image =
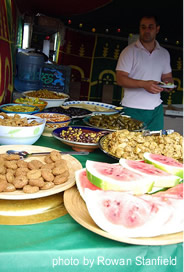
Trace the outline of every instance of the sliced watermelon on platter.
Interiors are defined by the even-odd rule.
[[[183,230],[184,217],[184,213],[182,213],[184,201],[183,199],[167,198],[168,199],[162,197],[149,195],[136,196],[126,192],[105,191],[99,190],[93,191],[87,188],[85,191],[86,202],[87,208],[91,217],[98,226],[105,231],[117,237],[151,237],[166,234],[179,232]]]
[[[85,189],[87,188],[93,190],[100,190],[100,188],[99,188],[90,182],[87,177],[86,170],[84,167],[83,169],[77,170],[75,173],[75,178],[77,187],[80,194],[84,201],[85,199]]]
[[[176,185],[180,182],[181,178],[177,176],[173,175],[162,170],[157,168],[153,165],[140,161],[129,160],[121,158],[119,161],[120,164],[124,167],[136,173],[142,174],[143,176],[151,178],[151,179],[154,183],[154,187],[159,187],[163,188],[165,187],[167,188],[172,187]]]
[[[147,152],[145,153],[144,154],[144,159],[146,163],[148,163],[152,164],[156,167],[171,174],[178,176],[181,178],[183,178],[183,171],[184,165],[176,160],[172,158],[167,157],[162,155],[156,154],[152,154]]]
[[[87,160],[86,165],[87,179],[93,184],[103,190],[122,191],[127,191],[131,192],[135,194],[143,194],[150,191],[152,189],[153,185],[153,181],[147,176],[146,177],[139,173],[136,173],[118,164],[112,164],[108,163],[98,162]]]

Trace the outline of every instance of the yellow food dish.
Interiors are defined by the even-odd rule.
[[[12,106],[14,105],[10,106],[7,106],[3,107],[3,110],[10,112],[32,112],[37,110],[37,107],[32,106],[34,107],[19,105]]]
[[[14,103],[19,104],[25,104],[38,107],[40,110],[41,111],[46,107],[48,103],[47,102],[42,100],[38,98],[31,98],[25,97],[27,98],[20,97],[22,98],[17,98],[14,102]]]

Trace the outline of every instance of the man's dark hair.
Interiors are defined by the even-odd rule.
[[[154,19],[157,26],[159,26],[159,24],[157,16],[152,14],[147,14],[142,16],[141,17],[139,22],[140,24],[140,21],[144,18],[150,18],[148,19],[153,18]]]

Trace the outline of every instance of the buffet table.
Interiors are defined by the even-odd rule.
[[[147,272],[159,271],[160,272],[179,272],[183,271],[183,247],[182,243],[158,246],[139,245],[124,243],[108,239],[90,231],[79,224],[68,214],[53,220],[41,223],[26,225],[0,225],[0,234],[1,238],[0,245],[0,272],[8,271],[15,272],[49,272],[53,271],[64,272],[80,271],[84,272],[88,271],[95,272],[117,272],[121,271],[132,272],[136,271]],[[112,163],[117,162],[112,158],[108,156],[98,149],[88,155],[76,156],[74,157],[80,161],[84,168],[87,159]],[[55,138],[42,136],[34,145],[53,148],[58,150],[67,151],[71,150],[71,148],[63,144]]]

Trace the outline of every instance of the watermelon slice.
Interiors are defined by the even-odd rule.
[[[156,167],[169,173],[181,177],[179,178],[183,178],[183,169],[184,165],[176,160],[172,158],[167,157],[162,155],[156,154],[152,154],[147,152],[145,153],[144,154],[144,158],[145,162],[152,164]]]
[[[155,167],[156,166],[140,161],[128,160],[121,158],[119,162],[122,166],[136,173],[142,174],[144,176],[150,177],[153,182],[155,187],[163,188],[165,187],[167,188],[172,187],[176,185],[180,182],[181,178],[177,176],[173,175]]]
[[[85,201],[85,189],[87,188],[93,190],[100,190],[100,188],[99,188],[90,182],[87,177],[86,170],[84,167],[83,169],[77,170],[75,173],[75,178],[77,187],[80,194],[84,201]]]
[[[166,198],[170,198],[183,199],[183,183],[182,183],[180,184],[179,184],[174,187],[168,189],[168,190],[160,192],[158,192],[152,195],[155,196],[160,196]]]
[[[86,165],[87,177],[91,183],[100,188],[103,190],[122,191],[129,191],[135,194],[143,194],[150,191],[151,190],[153,185],[153,181],[139,173],[136,173],[118,164],[112,164],[87,160]]]
[[[172,198],[166,199],[162,197],[155,197],[148,195],[136,196],[126,192],[103,191],[98,190],[94,191],[87,189],[85,190],[86,204],[90,215],[96,224],[105,231],[117,237],[148,237],[157,236],[163,234],[174,233],[182,231],[184,220],[184,213],[180,213],[183,209],[184,199],[176,199]]]

